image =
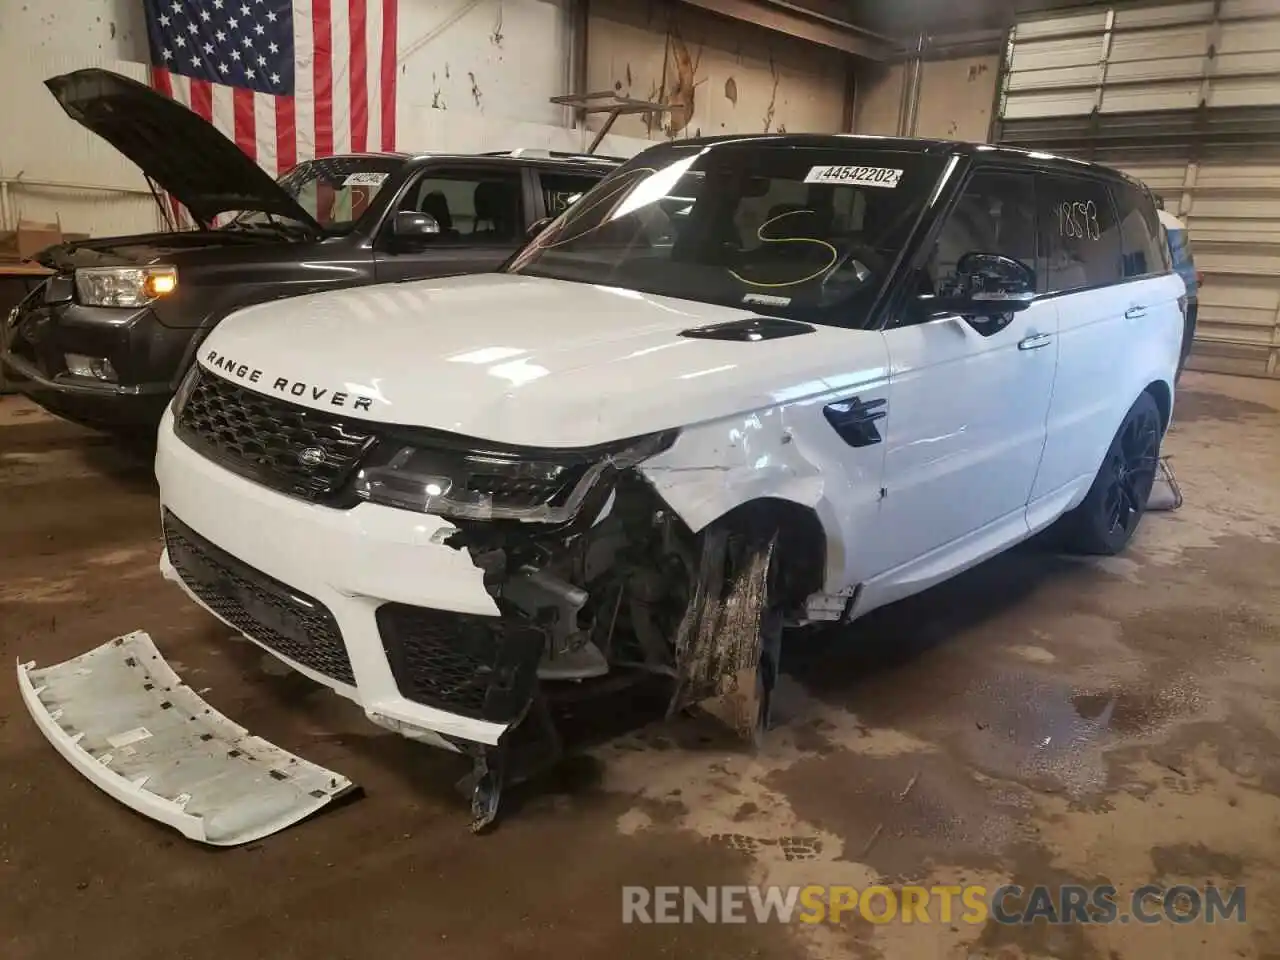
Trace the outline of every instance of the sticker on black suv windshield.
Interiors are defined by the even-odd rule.
[[[382,172],[370,172],[366,171],[352,173],[347,176],[343,182],[344,187],[360,186],[371,187],[380,187],[387,178],[389,174]]]
[[[814,166],[805,177],[805,183],[843,184],[887,188],[896,188],[903,173],[902,169],[862,166]]]

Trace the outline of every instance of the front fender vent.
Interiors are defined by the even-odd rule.
[[[815,327],[802,322],[772,317],[755,317],[692,328],[681,331],[680,336],[688,338],[743,342],[753,342],[779,339],[792,336],[814,333]]]
[[[851,447],[864,447],[879,443],[883,440],[876,424],[887,416],[887,402],[883,397],[864,401],[856,396],[847,399],[830,403],[823,408],[824,416],[840,437]]]

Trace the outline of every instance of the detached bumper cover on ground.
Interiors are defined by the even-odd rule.
[[[268,836],[310,815],[354,788],[347,778],[310,763],[252,735],[211,708],[173,673],[145,632],[133,632],[60,664],[39,668],[30,663],[17,665],[18,682],[26,706],[44,735],[73,766],[99,788],[136,811],[175,828],[190,839],[221,846],[238,845]]]

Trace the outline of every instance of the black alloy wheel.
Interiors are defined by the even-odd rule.
[[[1129,410],[1111,444],[1090,490],[1084,501],[1064,518],[1067,548],[1075,552],[1099,555],[1113,555],[1122,551],[1134,535],[1144,514],[1158,468],[1163,427],[1159,409],[1153,397],[1145,391]]]

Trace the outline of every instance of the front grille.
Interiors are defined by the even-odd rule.
[[[539,629],[494,617],[460,614],[388,602],[377,609],[376,618],[385,653],[399,689],[409,700],[476,719],[505,724],[516,719],[532,695],[544,637]]]
[[[313,502],[329,501],[346,486],[375,437],[372,431],[358,420],[351,420],[309,409],[244,388],[201,368],[177,417],[175,431],[187,445],[230,470],[273,489]]]
[[[33,295],[29,294],[17,306],[18,313],[11,327],[0,332],[0,345],[5,345],[9,353],[33,365],[43,376],[53,376],[63,371],[61,354],[51,349],[51,339],[48,326],[49,322],[47,311],[30,309]],[[7,313],[0,322],[8,323]]]
[[[338,625],[329,609],[312,597],[295,590],[240,561],[201,537],[166,510],[163,516],[163,531],[170,562],[190,590],[206,605],[242,633],[295,662],[345,684],[354,685],[354,675]]]

